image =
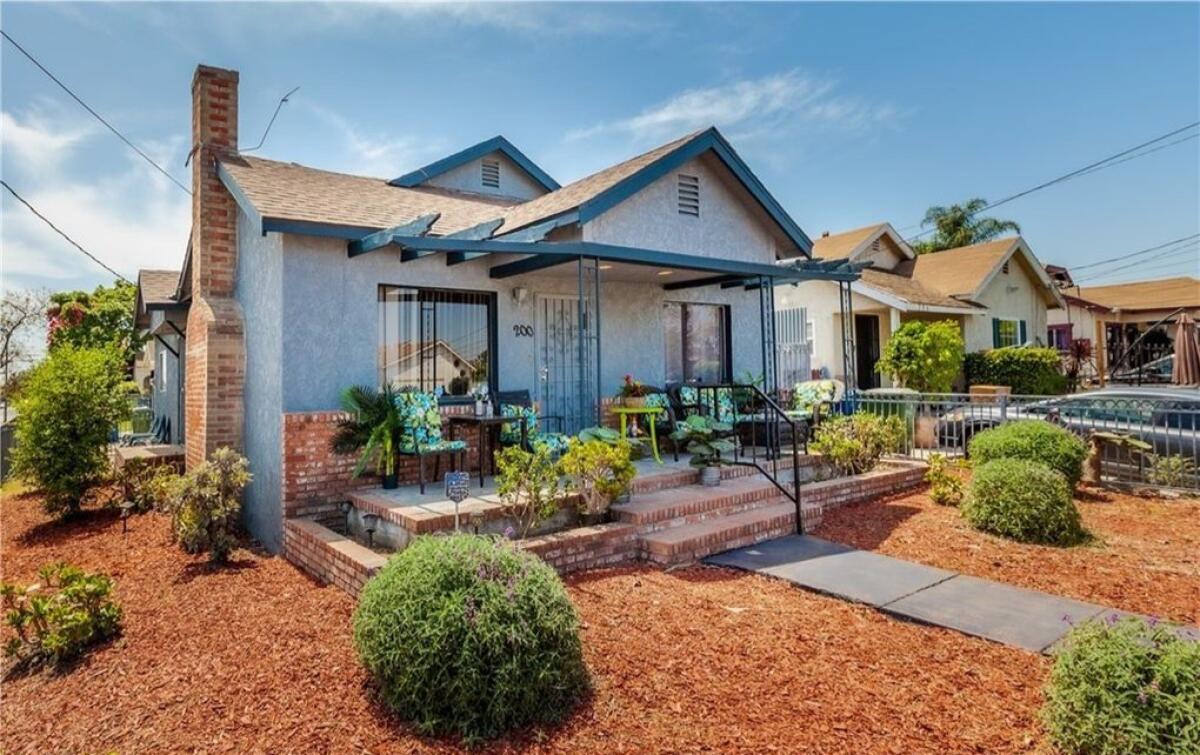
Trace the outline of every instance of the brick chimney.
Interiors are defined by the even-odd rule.
[[[236,154],[238,134],[238,72],[200,65],[196,69],[192,84],[192,191],[192,230],[191,247],[192,301],[189,308],[186,334],[185,425],[186,464],[189,469],[204,460],[216,448],[227,445],[241,451],[244,419],[243,398],[245,371],[244,325],[240,304],[233,298],[238,247],[236,204],[216,173],[218,157]]]

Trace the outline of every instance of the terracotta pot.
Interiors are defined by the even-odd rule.
[[[622,398],[622,405],[629,408],[643,408],[646,404],[646,396],[626,396]]]
[[[936,417],[930,416],[918,416],[915,418],[914,441],[914,445],[919,448],[926,449],[938,447],[937,428],[938,421]]]
[[[721,481],[721,473],[719,467],[711,466],[700,467],[700,485],[708,487],[715,487],[720,485]]]

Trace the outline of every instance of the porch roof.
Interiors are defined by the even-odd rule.
[[[419,235],[422,229],[409,225],[388,233],[385,243],[374,234],[350,245],[347,256],[353,257],[387,247],[399,247],[401,261],[405,262],[434,254],[445,254],[449,265],[487,257],[491,265],[489,272],[491,278],[501,279],[548,269],[583,259],[593,259],[600,263],[655,267],[667,271],[685,271],[703,274],[686,280],[675,279],[662,283],[668,290],[720,284],[725,286],[753,283],[765,278],[778,282],[793,282],[807,280],[852,281],[857,279],[861,268],[845,261],[792,260],[785,264],[761,263],[583,241],[552,242],[536,240],[523,241],[489,238],[478,239]],[[420,225],[427,228],[433,220],[422,217]]]

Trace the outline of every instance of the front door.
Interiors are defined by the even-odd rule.
[[[542,415],[548,417],[561,417],[562,421],[550,421],[545,429],[575,434],[582,428],[595,424],[594,366],[591,361],[591,349],[585,349],[581,359],[580,345],[581,339],[580,303],[577,296],[539,296],[538,301],[538,395]],[[586,318],[582,323],[584,330],[589,326]]]
[[[862,390],[880,387],[879,375],[874,369],[880,357],[879,317],[875,315],[868,315],[854,314],[857,371],[856,378],[858,388]]]

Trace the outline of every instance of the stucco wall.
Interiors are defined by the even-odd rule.
[[[964,336],[968,353],[993,348],[992,318],[1002,318],[1026,320],[1028,340],[1038,339],[1044,346],[1046,342],[1047,309],[1040,290],[1040,284],[1029,274],[1026,264],[1015,254],[1009,264],[1009,273],[998,272],[979,297],[977,302],[984,305],[989,309],[988,317],[970,317],[965,320]]]
[[[636,194],[583,225],[584,240],[619,245],[764,263],[775,261],[777,241],[768,225],[748,205],[753,202],[745,191],[733,186],[722,168],[714,167],[709,159],[698,157],[650,184]],[[698,217],[682,214],[678,210],[678,177],[680,173],[697,176],[700,183],[700,213]]]
[[[497,151],[488,154],[485,158],[498,160],[500,164],[500,175],[499,188],[485,187],[482,182],[481,171],[482,158],[471,161],[428,180],[425,184],[445,188],[529,200],[547,192],[540,184],[531,179],[520,167],[501,152]]]
[[[290,368],[282,353],[283,314],[281,237],[277,234],[262,235],[257,226],[239,209],[238,218],[239,249],[235,293],[244,314],[246,355],[244,401],[244,452],[250,462],[253,479],[246,491],[243,519],[248,529],[269,549],[277,552],[282,546],[281,478],[282,430],[282,374]]]
[[[407,263],[399,262],[397,251],[382,250],[350,260],[346,258],[345,242],[314,237],[285,235],[283,239],[283,347],[282,404],[285,412],[319,411],[337,408],[339,391],[355,383],[373,385],[377,383],[378,285],[387,284],[436,287],[497,292],[499,385],[500,390],[531,389],[537,396],[538,366],[537,343],[541,334],[536,305],[540,295],[577,295],[577,280],[573,264],[540,273],[499,280],[490,278],[487,269],[497,261],[486,258],[449,268],[440,254]],[[761,373],[761,358],[757,292],[709,288],[666,293],[658,284],[601,280],[601,336],[602,394],[613,394],[627,371],[651,383],[663,383],[665,368],[661,304],[665,301],[692,301],[731,305],[734,372],[746,369]],[[533,325],[535,337],[515,337],[513,325]],[[524,303],[517,304],[512,293],[518,286],[528,291]]]
[[[813,349],[811,353],[811,369],[825,369],[832,378],[844,381],[840,301],[837,283],[823,281],[809,281],[793,285],[778,286],[776,290],[776,308],[806,307],[809,320],[813,323]],[[892,321],[890,309],[876,301],[855,292],[852,296],[853,313],[878,315],[881,351],[892,333]],[[890,379],[883,377],[881,385],[890,386]]]

